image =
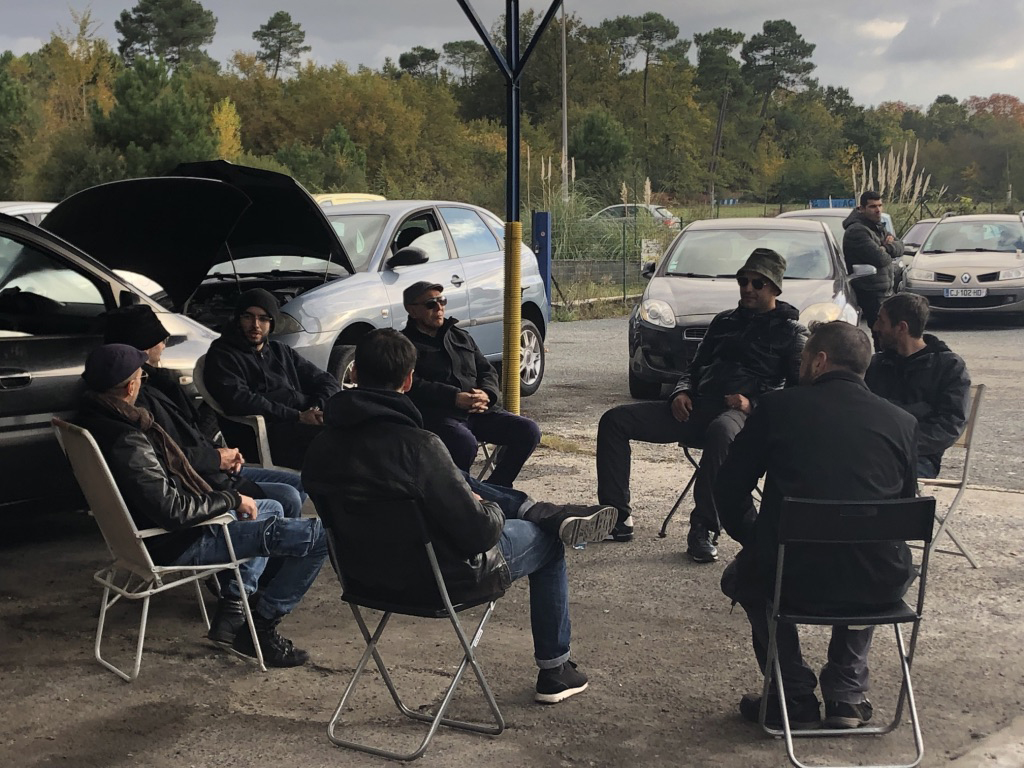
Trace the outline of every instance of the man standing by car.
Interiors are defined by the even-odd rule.
[[[457,318],[445,318],[446,299],[441,284],[419,281],[404,289],[403,301],[409,316],[403,333],[414,345],[418,353],[413,384],[409,396],[422,414],[425,428],[437,434],[448,449],[456,466],[465,471],[469,470],[476,456],[480,440],[503,447],[500,457],[487,482],[492,485],[511,487],[523,466],[540,441],[541,433],[537,424],[528,418],[507,412],[499,404],[500,387],[497,372],[483,354],[469,333],[456,326]]]
[[[876,274],[861,277],[852,283],[863,317],[869,328],[873,327],[882,303],[893,291],[895,264],[903,254],[903,243],[886,232],[882,219],[883,205],[880,194],[871,189],[862,193],[859,207],[854,209],[844,221],[843,253],[848,271],[857,263],[876,267]]]
[[[724,594],[743,606],[751,624],[753,646],[760,670],[765,669],[769,641],[766,609],[774,593],[779,520],[784,497],[868,501],[914,497],[916,490],[915,420],[904,411],[870,392],[862,380],[871,358],[871,344],[863,330],[842,321],[814,324],[803,351],[799,387],[766,394],[734,442],[713,489],[725,529],[743,548],[722,575]],[[885,542],[876,544],[836,545],[807,549],[796,547],[787,555],[782,598],[794,613],[866,612],[901,600],[915,573],[906,543]],[[869,680],[867,663],[873,630],[836,626],[820,681],[828,727],[851,728],[867,724],[873,709],[866,697]],[[776,634],[790,724],[793,729],[818,727],[820,720],[819,702],[814,693],[818,680],[802,658],[796,626],[779,623]],[[741,715],[757,723],[761,696],[747,693],[740,702]],[[768,703],[768,725],[781,728],[781,710],[774,692]],[[762,475],[765,479],[759,514],[751,506],[751,493]]]
[[[756,248],[736,275],[740,294],[739,307],[718,314],[711,323],[690,364],[667,402],[634,403],[615,407],[601,417],[597,438],[598,502],[618,508],[619,520],[611,535],[615,541],[629,541],[633,535],[629,490],[630,440],[657,443],[679,442],[703,449],[694,490],[694,508],[687,537],[687,553],[695,562],[706,563],[717,559],[716,543],[720,525],[712,491],[717,473],[735,436],[739,433],[760,396],[773,389],[797,383],[806,330],[798,321],[799,314],[793,306],[776,299],[782,292],[785,258],[771,249]]]
[[[907,411],[918,420],[917,476],[925,478],[938,477],[943,452],[957,441],[966,424],[971,382],[964,360],[934,335],[923,333],[929,316],[928,300],[916,294],[901,293],[885,300],[873,328],[876,339],[882,351],[874,355],[865,377],[866,384],[872,392]]]
[[[228,415],[262,415],[266,420],[268,436],[275,464],[300,470],[310,441],[319,433],[323,420],[322,408],[330,396],[342,389],[337,380],[286,345],[269,338],[278,319],[278,302],[268,291],[256,288],[241,294],[236,304],[234,316],[225,326],[220,337],[213,342],[206,357],[204,377],[205,386]],[[224,423],[225,436],[230,442],[241,443],[240,436],[229,423]]]

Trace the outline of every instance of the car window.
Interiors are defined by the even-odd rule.
[[[614,206],[601,210],[597,215],[602,218],[622,218],[625,214],[623,206]]]
[[[487,253],[494,253],[501,248],[493,234],[477,213],[469,209],[450,207],[441,207],[440,211],[454,242],[459,257],[465,258]]]
[[[903,243],[907,245],[919,246],[927,235],[930,230],[935,226],[935,222],[918,222],[913,225],[905,234],[902,239]]]
[[[970,222],[947,221],[938,223],[926,239],[922,247],[923,253],[935,253],[965,251],[989,251],[1012,252],[1024,249],[1024,225],[1017,221],[983,222],[976,221]]]
[[[383,214],[354,214],[342,215],[328,216],[332,225],[342,241],[356,272],[366,271],[387,223],[389,217]]]
[[[100,287],[94,280],[57,257],[6,236],[0,235],[0,336],[72,335],[97,333],[98,316],[107,310]]]
[[[750,229],[733,230],[718,230],[688,231],[678,240],[667,258],[664,274],[704,277],[731,276],[737,272],[755,248],[769,248],[781,254],[787,261],[786,279],[824,279],[833,277],[833,268],[825,233]]]
[[[662,217],[667,218],[673,218],[674,214],[668,209],[664,207],[658,207],[654,209],[657,214]]]
[[[448,246],[435,215],[431,212],[423,212],[407,219],[400,224],[392,238],[391,247],[391,252],[395,253],[403,248],[414,245],[425,252],[429,261],[444,261],[450,258]]]

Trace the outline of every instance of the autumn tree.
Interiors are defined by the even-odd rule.
[[[241,135],[241,122],[234,105],[230,99],[226,97],[214,106],[212,117],[212,130],[216,144],[216,154],[218,158],[233,162],[237,161],[242,152]]]
[[[140,0],[132,9],[123,11],[114,25],[119,35],[118,51],[128,64],[132,64],[138,56],[154,56],[163,58],[174,68],[185,62],[203,58],[201,47],[213,41],[217,18],[196,0]]]
[[[9,50],[0,55],[0,199],[16,198],[15,185],[20,173],[22,160],[21,153],[24,137],[20,128],[29,107],[27,96],[27,89],[12,76],[8,69],[14,57]]]
[[[304,45],[305,33],[297,22],[293,22],[289,12],[279,11],[271,16],[267,23],[262,26],[251,36],[261,45],[256,57],[267,65],[272,79],[276,79],[280,70],[297,67],[301,59],[301,55],[310,51],[312,46]]]

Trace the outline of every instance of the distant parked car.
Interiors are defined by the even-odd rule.
[[[746,218],[693,221],[677,236],[657,266],[650,263],[643,273],[651,279],[640,302],[629,318],[629,360],[628,376],[630,395],[639,398],[657,397],[663,384],[674,383],[688,366],[714,315],[736,306],[739,297],[735,274],[757,246],[776,250],[788,260],[782,299],[799,310],[801,322],[839,319],[856,325],[861,315],[836,241],[824,223],[791,218],[779,219]],[[858,264],[853,276],[874,274],[876,268]]]
[[[386,200],[385,196],[369,193],[319,193],[313,195],[314,200],[322,206],[326,207],[334,205],[339,205],[357,202],[382,201]]]
[[[681,228],[681,219],[663,206],[636,204],[616,205],[606,207],[589,218],[600,221],[648,220],[662,224],[668,228],[677,230]]]
[[[30,201],[0,201],[0,212],[9,216],[15,217],[33,224],[39,224],[42,219],[57,203]]]
[[[985,314],[1024,313],[1024,212],[1017,215],[944,215],[933,227],[918,250],[908,271],[904,290],[927,298],[933,313],[949,315],[979,313]]]

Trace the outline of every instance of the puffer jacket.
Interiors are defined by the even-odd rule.
[[[497,372],[482,353],[470,334],[457,326],[457,318],[447,317],[435,338],[418,331],[411,316],[402,332],[416,347],[418,355],[410,397],[428,424],[444,417],[465,420],[470,413],[455,406],[455,398],[461,392],[476,388],[488,393],[491,407],[499,405],[500,389]]]
[[[866,292],[885,295],[892,292],[895,272],[893,262],[902,256],[904,248],[902,241],[896,240],[883,246],[886,233],[882,222],[873,222],[863,213],[856,209],[843,221],[844,233],[842,248],[848,272],[855,264],[866,264],[876,267],[876,274],[861,277],[852,283],[856,293]]]
[[[322,498],[330,508],[344,507],[345,521],[324,519],[344,550],[346,572],[361,574],[361,581],[375,593],[391,596],[394,601],[433,604],[436,599],[436,587],[413,557],[423,557],[416,532],[383,524],[388,541],[381,543],[382,517],[392,504],[415,500],[425,519],[452,602],[468,602],[506,589],[510,583],[509,570],[497,546],[505,520],[497,504],[477,500],[439,437],[423,429],[421,416],[409,398],[398,392],[359,388],[340,392],[327,403],[324,430],[311,443],[302,472],[303,483],[320,511]],[[409,558],[393,557],[393,553],[409,552]]]
[[[118,414],[103,409],[93,402],[85,400],[74,422],[89,431],[95,439],[134,520],[139,529],[158,527],[167,528],[172,533],[146,539],[145,544],[155,563],[164,565],[173,563],[202,533],[197,524],[237,508],[241,500],[238,492],[231,490],[216,490],[203,494],[197,494],[182,486],[168,470],[160,454],[143,431]]]
[[[770,312],[756,313],[741,307],[718,314],[712,321],[687,370],[677,383],[669,400],[684,392],[692,398],[717,397],[733,394],[743,394],[755,404],[758,397],[769,391],[799,383],[801,351],[807,339],[807,329],[798,322],[799,313],[792,305],[779,300]]]
[[[220,337],[212,342],[205,361],[204,382],[210,393],[229,415],[262,414],[268,421],[298,422],[300,412],[314,406],[322,408],[330,397],[341,389],[337,380],[286,345],[271,339],[266,341],[260,350],[254,349],[235,323],[228,323]]]
[[[874,355],[865,377],[866,384],[873,393],[900,407],[915,417],[918,422],[918,457],[932,466],[936,476],[940,468],[943,452],[956,442],[966,423],[971,381],[962,358],[950,350],[946,344],[933,335],[924,334],[925,348],[905,358],[891,349]]]

